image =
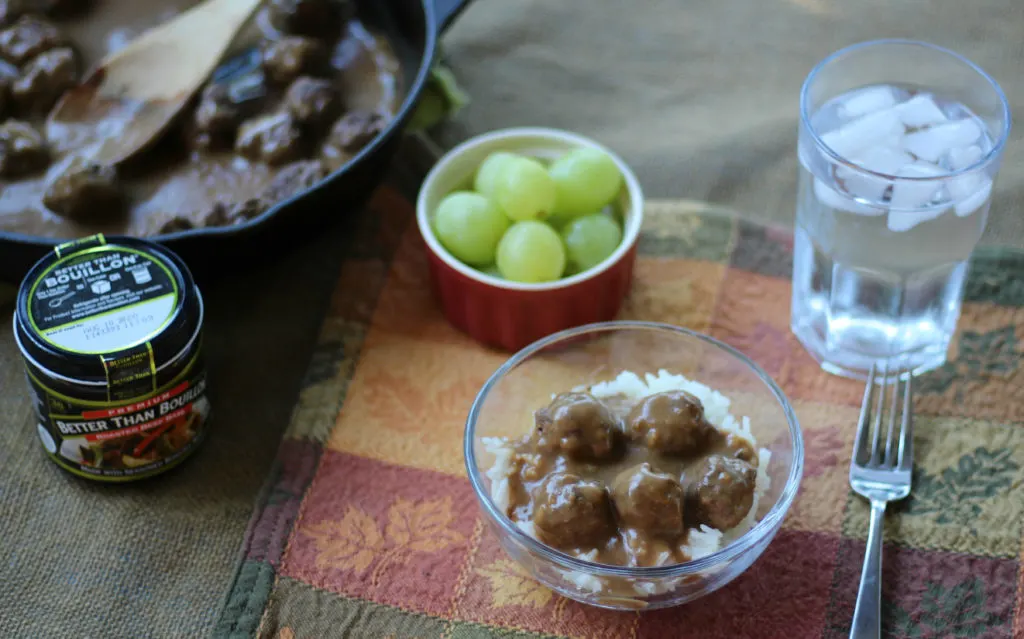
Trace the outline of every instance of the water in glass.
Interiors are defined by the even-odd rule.
[[[860,375],[888,356],[899,354],[910,367],[920,372],[942,364],[958,318],[969,257],[984,229],[989,210],[993,169],[984,167],[964,173],[991,153],[993,142],[983,122],[963,104],[910,86],[877,85],[858,88],[827,101],[811,117],[810,126],[833,155],[824,152],[812,134],[802,129],[794,254],[792,327],[801,342],[833,373]]]

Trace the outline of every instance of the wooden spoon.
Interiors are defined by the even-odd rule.
[[[237,34],[263,0],[207,0],[171,20],[143,33],[122,49],[107,56],[79,86],[66,92],[47,119],[47,138],[59,147],[57,152],[78,149],[96,163],[112,166],[123,162],[145,148],[162,133],[213,72]]]

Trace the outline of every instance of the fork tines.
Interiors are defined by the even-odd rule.
[[[854,449],[854,464],[868,468],[889,469],[909,471],[913,462],[912,417],[912,372],[895,368],[890,375],[889,363],[885,362],[879,372],[874,365],[870,370],[864,393]],[[887,425],[883,424],[883,415],[886,410],[890,413]],[[897,433],[897,417],[901,412],[901,416]]]

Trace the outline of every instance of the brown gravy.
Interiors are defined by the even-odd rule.
[[[127,202],[126,214],[106,221],[94,220],[75,221],[50,211],[43,203],[43,195],[64,164],[62,160],[90,141],[90,131],[65,130],[49,142],[53,157],[48,170],[19,180],[0,180],[0,230],[57,239],[80,237],[98,232],[139,236],[154,236],[176,222],[197,227],[210,225],[207,216],[214,203],[240,204],[263,196],[274,187],[274,179],[290,166],[272,166],[245,158],[229,149],[224,151],[193,150],[186,145],[181,125],[173,125],[151,150],[121,169],[120,176]],[[399,63],[388,42],[356,18],[349,19],[329,53],[331,80],[339,88],[344,113],[357,110],[378,114],[387,120],[393,117],[402,97]],[[78,54],[82,70],[90,69],[107,54],[122,47],[141,32],[196,4],[198,0],[105,0],[89,10],[67,20],[52,19]],[[268,17],[268,9],[264,7],[235,43],[226,58],[281,36]],[[317,146],[307,159],[321,159],[327,172],[344,165],[351,155],[325,152]],[[277,110],[282,91],[271,94],[258,113],[269,113]],[[35,116],[27,120],[43,130],[43,117]],[[277,186],[278,197],[286,197],[290,194]],[[191,118],[194,107],[188,107],[183,115]]]
[[[737,525],[736,516],[745,517],[753,494],[757,456],[750,442],[734,434],[721,432],[705,420],[698,400],[689,396],[700,409],[694,416],[701,424],[700,442],[687,443],[685,452],[665,451],[665,428],[658,438],[637,428],[643,412],[637,408],[654,395],[637,402],[623,397],[599,400],[615,417],[616,450],[597,460],[574,445],[582,440],[594,443],[600,438],[591,412],[561,413],[572,425],[559,431],[561,446],[547,445],[543,431],[551,428],[551,422],[538,411],[537,429],[514,445],[513,472],[509,480],[510,495],[507,515],[515,522],[532,522],[540,540],[559,549],[583,555],[596,563],[625,566],[655,566],[681,563],[691,560],[685,549],[689,532],[703,524],[724,529]],[[723,460],[731,468],[740,468],[749,486],[726,495],[735,484],[715,493],[722,475],[719,471],[708,472],[708,463]],[[635,494],[631,488],[627,494],[623,478],[636,479],[635,471],[645,463],[655,479],[649,499],[624,502]],[[607,526],[591,536],[592,525],[579,526],[579,520],[589,518],[606,506],[590,504],[572,511],[572,500],[586,498],[589,488],[593,503],[607,501]],[[562,511],[556,514],[558,530],[544,533],[538,509],[560,504]],[[567,475],[583,480],[584,490],[557,492],[551,481]],[[709,515],[701,510],[709,505],[730,508],[732,521],[721,522],[721,511]],[[677,415],[654,415],[664,427]],[[670,492],[677,502],[667,502]],[[565,443],[574,437],[572,446]]]

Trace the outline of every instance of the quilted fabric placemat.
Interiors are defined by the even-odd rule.
[[[425,256],[408,201],[393,191],[382,190],[348,250],[294,416],[246,536],[240,564],[217,627],[217,636],[286,639],[333,637],[453,638],[458,637],[845,637],[849,629],[868,526],[868,505],[849,491],[846,474],[863,385],[822,373],[789,332],[791,232],[760,227],[694,202],[649,202],[634,285],[621,317],[668,322],[705,332],[736,346],[758,361],[783,387],[795,405],[805,434],[806,466],[801,491],[776,539],[750,570],[722,590],[685,607],[647,613],[618,613],[590,608],[562,598],[530,580],[502,551],[481,517],[463,468],[462,437],[467,409],[480,386],[507,355],[481,347],[446,324],[429,294]],[[1024,637],[1024,579],[1021,572],[1024,508],[1024,377],[1020,365],[1024,318],[1024,253],[984,250],[975,259],[963,315],[949,363],[917,383],[914,492],[891,510],[886,522],[884,627],[894,637]]]

